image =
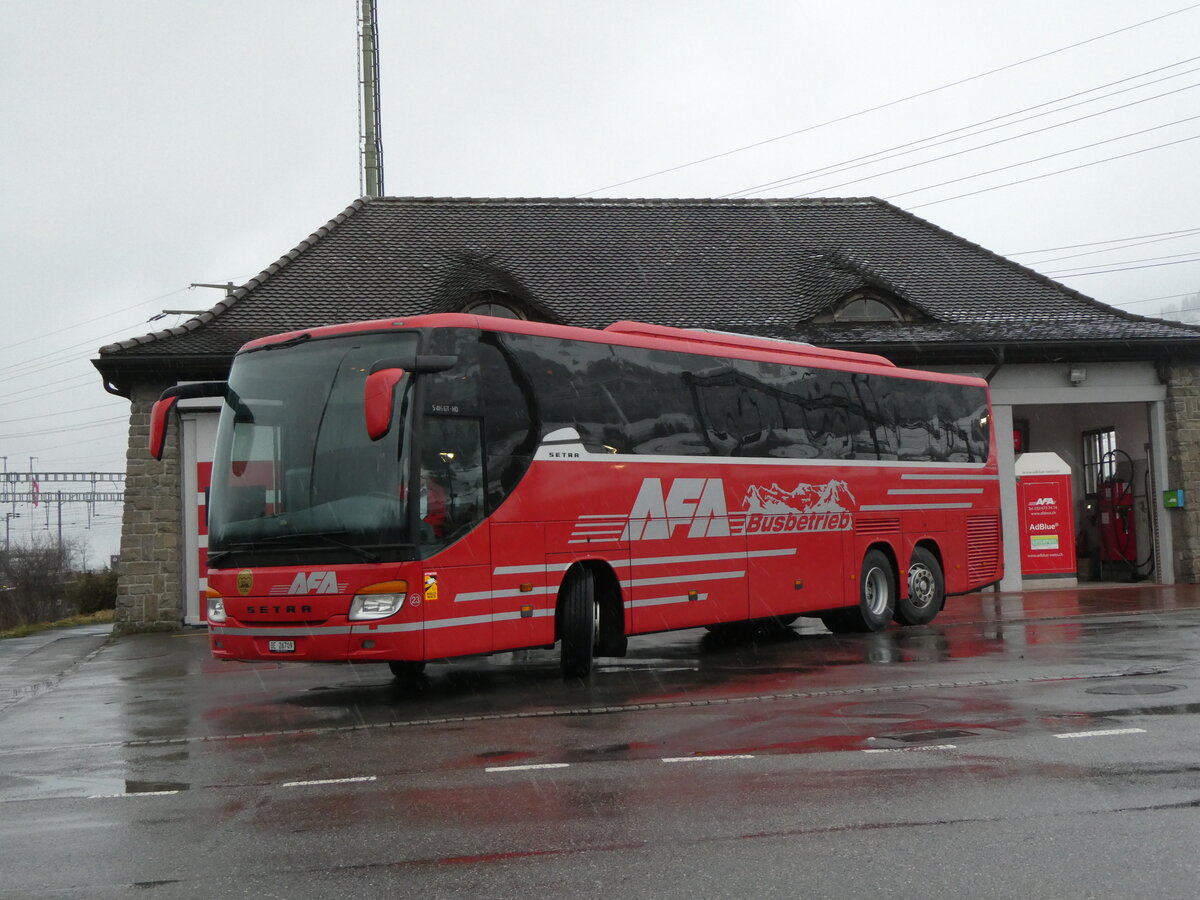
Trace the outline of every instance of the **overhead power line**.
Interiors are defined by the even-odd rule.
[[[1151,257],[1147,257],[1106,262],[1097,262],[1092,264],[1099,266],[1122,265],[1132,263],[1139,263],[1193,256],[1200,252],[1200,250],[1193,250],[1181,253]],[[1026,263],[1030,268],[1038,268],[1043,265],[1058,261],[1094,255],[1098,253],[1111,253],[1132,248],[1154,242],[1144,242],[1140,244],[1132,244],[1089,253],[1078,254]],[[1068,269],[1084,268],[1077,265]]]
[[[1194,236],[1195,232],[1191,235],[1181,235],[1171,238],[1162,238],[1123,244],[1118,246],[1047,258],[1029,262],[1028,265],[1035,267],[1055,262],[1117,252],[1137,247],[1146,246],[1171,240],[1176,240],[1182,237]]]
[[[1189,292],[1169,295],[1164,295],[1136,300],[1124,301],[1118,301],[1108,304],[1120,308],[1147,303],[1184,297],[1191,297],[1200,294],[1200,291]]]
[[[1010,257],[1065,250],[1138,240],[1146,238],[1153,238],[1191,234],[1200,232],[1200,227],[1172,231],[1130,236],[1121,238],[1111,239],[1032,250],[1007,252],[1000,255]]]
[[[1052,153],[993,168],[980,172],[948,180],[935,184],[890,195],[892,197],[898,197],[958,183],[980,177],[1056,158],[1150,133],[1200,119],[1199,114],[1170,122],[1161,124]]]
[[[49,382],[32,387],[3,393],[4,400],[0,400],[0,407],[9,406],[52,395],[69,391],[77,391],[85,381],[95,383],[98,373],[94,371]],[[66,386],[52,390],[44,389],[59,384]]]
[[[57,428],[26,432],[1,434],[0,438],[7,440],[12,439],[23,439],[45,435],[60,434],[107,426],[117,422],[128,423],[128,416],[118,416],[109,418]]]
[[[957,157],[980,150],[991,148],[1023,138],[1043,133],[1133,106],[1167,95],[1162,94],[1079,117],[995,140],[982,144],[879,172],[813,190],[811,194],[821,194],[864,181],[889,175]],[[1076,149],[1084,149],[1135,135],[1144,133],[1179,123],[1173,122],[1091,144]],[[1169,92],[1171,94],[1200,87],[1200,82]],[[1021,165],[1062,154],[1052,154],[1045,157],[1014,164]],[[1063,152],[1075,152],[1075,149]]]
[[[185,287],[118,309],[93,318],[62,327],[43,334],[37,335],[6,345],[0,346],[0,350],[5,350],[57,335],[63,332],[87,325],[149,304],[158,302],[189,289]]]
[[[1200,139],[1200,134],[1078,165],[1009,182],[907,207],[909,210],[918,209],[1025,183],[1122,159]],[[1019,163],[964,178],[957,179],[906,192],[905,194],[914,193],[977,177],[1021,165],[1027,163]],[[1086,146],[1073,150],[1051,155],[1055,156],[1081,149],[1087,149]],[[1037,162],[1041,159],[1026,162]],[[897,194],[891,197],[902,196]]]
[[[138,328],[139,323],[121,328],[105,334],[93,337],[78,343],[59,348],[32,360],[28,359],[0,367],[0,383],[10,381],[59,367],[77,358],[77,351],[83,349],[96,350],[100,341],[120,335],[128,335]]]
[[[1041,273],[1049,277],[1060,278],[1067,278],[1120,272],[1200,262],[1200,254],[1191,258],[1167,262],[1149,263],[1141,265],[1127,265],[1115,268],[1086,269],[1072,269]]]
[[[1020,118],[1013,118],[1024,113],[1080,96],[1180,65],[1196,61],[1200,56],[1185,60],[1092,88],[963,126],[851,159],[844,162],[825,166],[725,194],[720,197],[749,196],[762,193],[768,190],[792,185],[824,175],[834,175],[909,155],[1055,114],[1196,72],[1200,69],[1194,68],[1147,82]],[[1150,101],[1198,86],[1194,84],[1174,91],[1166,92],[1036,130],[1024,132],[999,141],[962,151],[963,153],[1081,121]],[[930,162],[949,157],[940,157]]]
[[[0,425],[10,424],[48,418],[60,418],[77,413],[88,412],[95,412],[97,408],[96,403],[90,406],[68,410],[61,410],[50,413],[28,416],[24,416],[14,419],[6,419],[0,420]],[[113,398],[113,402],[119,402],[122,398]]]
[[[856,118],[927,96],[1043,59],[1190,11],[1199,7],[1197,3],[1108,32],[948,83],[874,106],[739,147],[583,192],[577,195],[583,197],[685,169]]]
[[[1024,264],[1035,268],[1050,263],[1124,251],[1130,249],[1177,240],[1187,237],[1193,237],[1200,233],[1200,228],[1152,237],[1148,235],[1146,240],[1138,240],[1131,238],[1080,245],[1080,247],[1095,247],[1095,249],[1029,261]],[[1007,256],[1022,255],[1030,255],[1026,254],[1002,254]]]

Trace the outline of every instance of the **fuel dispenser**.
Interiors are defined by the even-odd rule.
[[[1135,500],[1133,486],[1133,464],[1128,454],[1120,450],[1111,450],[1103,457],[1101,471],[1108,473],[1097,486],[1096,503],[1096,519],[1098,530],[1100,559],[1102,568],[1125,570],[1133,581],[1139,581],[1148,576],[1153,567],[1152,553],[1139,563],[1135,516]],[[1147,483],[1146,496],[1151,495]],[[1149,569],[1143,573],[1142,568],[1148,565]]]
[[[1129,484],[1115,478],[1099,484],[1096,497],[1101,561],[1107,563],[1122,563],[1133,564],[1137,558],[1137,542],[1134,521],[1133,493]]]

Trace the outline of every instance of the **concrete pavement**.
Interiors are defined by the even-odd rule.
[[[50,630],[25,637],[0,640],[0,711],[53,689],[63,677],[97,654],[110,639],[112,628],[111,623]]]
[[[114,640],[110,625],[91,625],[42,632],[28,637],[0,640],[0,712],[54,690],[64,678],[87,669],[91,660],[103,659],[107,677],[117,677],[120,669],[130,677],[141,677],[142,660],[172,658],[181,664],[171,670],[180,674],[237,670],[243,664],[218,662],[210,658],[204,630],[192,628],[181,632],[133,635]],[[1077,588],[1005,593],[983,593],[951,598],[931,628],[1067,619],[1083,616],[1129,616],[1200,608],[1200,585],[1085,585]],[[386,681],[389,677],[382,666],[360,666],[342,670],[339,681],[367,678],[373,681]],[[263,662],[254,665],[261,667],[329,671],[328,665]],[[795,630],[802,635],[823,633],[825,628],[816,620],[800,619]],[[657,635],[639,641],[675,640],[674,636]],[[900,634],[911,631],[890,629]]]

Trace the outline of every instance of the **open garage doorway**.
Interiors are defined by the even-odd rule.
[[[1000,467],[1005,569],[1001,590],[1015,591],[1082,583],[1130,583],[1136,580],[1174,584],[1172,520],[1162,504],[1162,492],[1174,486],[1167,484],[1166,387],[1150,362],[1000,364],[986,374],[990,381]],[[1022,549],[1029,536],[1021,534],[1015,462],[1021,452],[1054,453],[1070,466],[1073,524],[1071,537],[1079,550],[1075,572],[1052,577],[1023,572]],[[1105,486],[1119,479],[1124,488],[1116,492],[1133,537],[1126,543],[1103,550],[1101,495]]]
[[[1153,470],[1150,412],[1146,403],[1086,403],[1065,405],[1013,405],[1014,452],[1051,452],[1070,465],[1077,582],[1134,582],[1157,579],[1159,527],[1156,498],[1160,497]],[[1025,586],[1038,586],[1026,572]]]

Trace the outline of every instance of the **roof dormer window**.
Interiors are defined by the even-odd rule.
[[[833,321],[848,323],[873,322],[895,322],[902,321],[903,317],[898,310],[875,295],[861,293],[857,293],[847,298],[833,310]]]
[[[509,295],[495,291],[486,291],[478,294],[465,305],[464,312],[475,315],[489,316],[512,319],[526,319],[525,315],[520,311],[518,303]]]

